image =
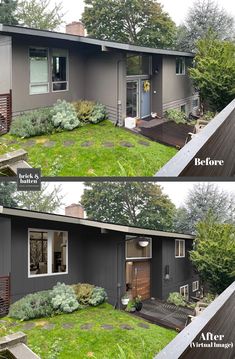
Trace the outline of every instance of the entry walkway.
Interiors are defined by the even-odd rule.
[[[164,326],[165,327],[175,329],[179,331],[184,329],[185,325],[188,315],[193,315],[194,310],[189,308],[180,307],[167,303],[162,302],[158,300],[147,300],[143,302],[143,307],[141,312],[136,312],[136,315],[140,316],[152,323]]]

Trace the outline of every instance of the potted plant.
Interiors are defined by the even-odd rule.
[[[131,312],[132,313],[136,311],[135,301],[136,300],[133,299],[129,300],[129,301],[125,310],[128,312]]]
[[[126,305],[124,306],[128,305],[128,303],[130,299],[128,294],[126,292],[125,294],[121,299],[121,301],[122,305]]]
[[[135,299],[134,299],[136,311],[140,311],[142,309],[143,305],[141,298],[141,297],[139,294],[136,298],[135,296]]]

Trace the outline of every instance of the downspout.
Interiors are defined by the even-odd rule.
[[[120,117],[119,119],[120,111],[120,107],[121,103],[119,98],[119,94],[120,88],[119,84],[120,68],[120,63],[124,60],[118,60],[117,63],[117,102],[116,100],[117,106],[117,119],[115,125],[116,127],[119,126],[120,122]]]
[[[121,307],[120,305],[121,299],[121,283],[119,281],[119,251],[120,247],[122,244],[122,242],[118,242],[117,245],[116,260],[117,270],[116,287],[116,302],[114,306],[115,309],[119,309],[120,311]]]

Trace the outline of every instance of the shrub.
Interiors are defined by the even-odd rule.
[[[76,297],[75,293],[72,287],[63,283],[58,282],[56,286],[54,286],[51,292],[51,301],[53,309],[58,313],[70,313],[78,309],[79,308],[79,304]]]
[[[98,287],[94,287],[91,297],[89,301],[89,304],[93,306],[99,306],[97,305],[101,304],[107,300],[107,294],[104,288]]]
[[[52,118],[52,122],[55,128],[58,128],[64,130],[72,130],[80,126],[81,124],[78,118],[74,105],[63,100],[57,100],[56,104],[54,105],[52,110],[51,111]]]
[[[90,122],[95,124],[100,122],[108,118],[108,116],[106,108],[104,105],[98,103],[95,105],[90,118]]]
[[[53,307],[51,301],[51,291],[43,291],[27,295],[21,299],[10,306],[9,316],[21,320],[28,320],[36,318],[45,317],[50,317],[53,313]]]
[[[210,304],[213,300],[214,302],[214,300],[216,296],[215,295],[211,293],[207,293],[203,298],[203,302]]]
[[[50,134],[54,131],[54,127],[52,121],[51,108],[44,108],[37,110],[26,112],[16,117],[11,126],[10,134],[14,135],[18,137],[25,138],[45,134]]]
[[[179,110],[175,109],[169,109],[171,110],[167,110],[165,113],[166,118],[173,121],[178,124],[182,123],[183,124],[187,123],[186,122],[186,117],[185,113]]]
[[[209,122],[210,121],[216,116],[216,113],[214,112],[208,111],[204,113],[202,119]]]
[[[91,101],[87,101],[81,100],[74,103],[73,104],[75,108],[77,115],[78,119],[82,122],[85,123],[89,123],[91,119],[92,114],[95,106],[95,103]]]
[[[176,292],[171,292],[173,293],[170,293],[168,297],[167,302],[173,304],[177,306],[186,306],[186,302],[185,299],[180,293]]]
[[[85,283],[80,283],[78,284],[72,286],[72,287],[76,295],[76,297],[79,303],[83,305],[89,305],[89,300],[91,299],[94,287],[93,285]]]

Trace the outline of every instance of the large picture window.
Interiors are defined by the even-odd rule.
[[[66,91],[68,86],[67,75],[67,51],[65,50],[52,50],[52,89],[54,92],[57,91]]]
[[[180,240],[176,239],[175,242],[175,256],[176,258],[180,258],[185,257],[185,240]]]
[[[151,57],[147,55],[129,55],[131,56],[127,56],[127,76],[147,75],[150,75],[151,71]]]
[[[33,230],[29,230],[29,276],[36,276],[49,275],[63,273],[68,273],[68,236],[67,232],[59,231]]]
[[[151,258],[152,256],[152,238],[140,237],[126,236],[126,259],[138,259]]]
[[[49,86],[48,65],[48,50],[43,48],[30,48],[29,50],[30,66],[30,94],[39,94],[48,93],[49,91]]]

